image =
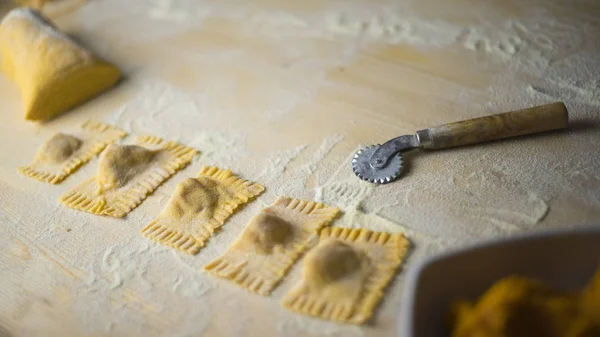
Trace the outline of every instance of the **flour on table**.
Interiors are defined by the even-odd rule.
[[[373,191],[375,186],[371,184],[358,180],[354,177],[351,177],[344,181],[335,181],[315,188],[315,199],[325,203],[338,205],[344,209],[361,209],[361,204]]]
[[[238,169],[240,164],[236,164],[246,157],[247,153],[244,147],[245,137],[243,133],[237,133],[230,131],[224,131],[202,130],[192,136],[183,138],[191,146],[199,149],[203,149],[199,161],[206,164],[211,164]]]
[[[110,116],[109,120],[120,125],[134,134],[163,134],[169,132],[176,126],[179,130],[178,135],[175,139],[201,151],[198,161],[205,164],[210,164],[239,169],[237,165],[246,155],[246,151],[244,147],[245,137],[244,132],[237,132],[224,128],[220,130],[212,128],[205,128],[195,120],[200,116],[208,116],[209,112],[202,103],[202,97],[194,96],[154,77],[144,77],[136,79],[130,86],[142,86],[139,90],[135,91],[132,98]],[[174,114],[178,116],[176,120],[172,118]],[[139,113],[144,110],[144,114]]]
[[[185,122],[187,117],[188,119],[198,115],[206,114],[207,112],[200,109],[195,97],[162,80],[149,76],[139,76],[125,84],[124,90],[131,93],[131,98],[110,116],[111,122],[121,125],[126,131],[137,134],[144,134],[153,132],[162,133],[167,132],[167,127],[172,126],[176,123],[180,127],[188,129],[196,127],[196,123],[192,124],[179,121],[174,121],[172,117],[175,113]]]
[[[187,7],[183,4],[180,3],[183,1],[161,0],[155,0],[151,2],[151,5],[148,11],[148,16],[153,19],[168,21],[172,21],[179,22],[189,18],[191,13],[189,12]]]
[[[313,155],[311,159],[305,164],[301,168],[308,176],[312,175],[315,171],[319,163],[330,153],[334,146],[345,138],[343,135],[333,135],[324,140],[324,141],[321,145]]]
[[[309,146],[307,145],[301,145],[294,148],[279,151],[269,155],[265,160],[264,168],[258,177],[258,179],[264,176],[272,176],[284,173],[286,171],[289,164]]]
[[[341,325],[337,323],[302,316],[294,314],[279,315],[278,320],[278,335],[283,336],[300,335],[304,333],[311,335],[329,337],[347,336],[348,337],[361,337],[365,335],[364,331],[361,327],[350,325]]]
[[[28,182],[13,172],[23,158],[2,156],[0,191],[0,218],[6,230],[0,241],[13,258],[1,261],[8,266],[0,284],[9,288],[0,309],[18,322],[7,327],[15,335],[130,335],[160,335],[187,336],[221,332],[240,335],[252,330],[259,317],[253,312],[236,322],[219,320],[219,313],[259,309],[271,313],[273,333],[283,336],[362,336],[394,333],[377,329],[396,319],[407,268],[437,252],[468,243],[551,227],[574,227],[600,217],[600,156],[598,152],[598,47],[589,43],[599,32],[599,24],[592,11],[575,22],[569,4],[554,3],[532,10],[517,4],[515,11],[498,16],[487,2],[473,3],[472,11],[457,14],[459,7],[448,3],[426,9],[420,0],[365,2],[253,3],[141,0],[92,1],[58,20],[106,57],[122,63],[128,76],[118,89],[118,97],[99,97],[97,101],[36,130],[17,125],[17,132],[4,127],[3,132],[28,134],[40,141],[64,126],[77,126],[90,115],[135,134],[156,134],[197,148],[201,153],[188,169],[160,188],[124,221],[77,213],[55,202],[65,190]],[[424,113],[422,123],[458,120],[564,100],[571,113],[572,130],[443,151],[420,151],[405,156],[407,169],[396,183],[376,187],[354,177],[350,163],[356,142],[363,129],[343,118],[360,121],[357,114],[340,115],[339,124],[328,124],[341,136],[317,130],[312,135],[279,146],[270,144],[267,153],[255,153],[249,143],[261,137],[240,126],[234,127],[218,116],[235,116],[255,107],[255,114],[276,125],[305,117],[296,110],[314,102],[328,104],[328,90],[341,88],[331,77],[342,65],[348,72],[388,61],[380,56],[398,50],[415,51],[429,56],[444,55],[472,59],[471,68],[494,71],[471,88],[456,83],[432,86],[417,83],[407,91],[408,108],[430,98],[433,104],[422,106],[440,111]],[[319,200],[344,210],[334,225],[407,234],[413,248],[375,316],[375,325],[364,328],[321,321],[280,310],[279,300],[298,278],[301,268],[293,268],[272,297],[256,299],[200,272],[203,265],[221,254],[237,237],[253,214],[280,195]],[[235,216],[199,255],[190,257],[150,243],[138,231],[158,214],[183,176],[195,176],[203,164],[219,164],[265,185],[266,193]],[[208,74],[191,72],[201,66],[217,69],[201,90],[193,84],[179,85],[170,71],[175,68],[195,80]],[[225,44],[201,50],[190,47],[199,31],[222,36]],[[94,174],[94,162],[65,182],[68,189]],[[422,63],[406,71],[408,80],[430,70],[437,77],[426,60]],[[241,72],[260,84],[252,87],[234,76]],[[366,99],[388,87],[364,89]],[[237,99],[247,93],[250,103],[240,109]],[[409,121],[393,120],[392,125],[404,129]],[[171,41],[182,48],[161,52]],[[327,53],[305,52],[323,48]],[[186,67],[172,67],[183,60]]]
[[[549,80],[547,84],[544,87],[535,85],[528,85],[526,89],[533,96],[547,97],[556,100],[566,100],[566,99],[580,102],[592,106],[600,107],[600,81],[594,80],[586,82],[580,82],[570,78],[568,79],[557,79]]]
[[[0,182],[0,193],[4,202],[2,207],[20,212],[18,217],[5,218],[6,213],[2,213],[7,231],[6,241],[15,238],[24,245],[31,257],[30,263],[35,264],[35,268],[28,269],[27,274],[42,281],[46,279],[47,266],[60,266],[49,276],[53,281],[47,285],[60,289],[65,288],[67,279],[73,280],[68,287],[77,294],[77,298],[60,296],[49,299],[58,317],[69,311],[74,322],[65,322],[64,317],[59,320],[72,326],[84,324],[94,328],[119,334],[123,333],[122,326],[125,322],[129,322],[141,313],[163,322],[175,321],[189,322],[188,314],[176,308],[170,309],[180,312],[164,315],[165,308],[158,307],[147,299],[156,296],[156,289],[167,284],[174,284],[178,278],[185,278],[187,284],[197,284],[196,291],[187,293],[187,296],[201,296],[206,285],[195,281],[189,271],[181,269],[166,260],[167,254],[149,247],[145,239],[122,231],[123,222],[118,224],[121,237],[126,238],[123,244],[110,245],[103,251],[85,250],[76,257],[65,251],[74,244],[73,240],[97,240],[98,230],[113,231],[112,226],[81,216],[75,221],[62,221],[63,225],[74,229],[70,232],[60,231],[36,231],[23,223],[45,224],[49,214],[56,214],[49,221],[68,218],[64,216],[65,208],[59,208],[56,212],[54,203],[40,202],[36,204],[36,208],[26,211],[18,201],[19,192]],[[30,314],[35,321],[25,330],[35,334],[44,331],[57,331],[54,323],[42,320],[32,311],[23,315]],[[158,282],[149,280],[146,275],[155,272],[165,273]],[[31,289],[28,296],[36,297],[39,289]],[[192,320],[196,323],[192,331],[199,331],[201,327],[196,320]],[[204,306],[201,302],[193,305],[201,312]],[[19,295],[14,293],[14,300],[21,301]],[[107,322],[104,327],[99,326],[98,322]],[[105,311],[110,306],[112,314]],[[36,235],[36,243],[30,239]],[[164,297],[165,304],[170,299]],[[97,293],[105,294],[98,298]],[[52,303],[60,299],[61,303]],[[61,274],[54,274],[58,270]]]

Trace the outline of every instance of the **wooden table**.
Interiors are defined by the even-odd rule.
[[[491,237],[514,235],[520,232],[595,223],[600,219],[600,117],[599,60],[600,6],[593,1],[482,1],[404,0],[392,5],[389,1],[318,1],[284,2],[270,0],[201,2],[191,1],[91,1],[80,8],[51,12],[59,27],[102,56],[119,65],[128,76],[117,88],[61,117],[39,125],[22,119],[18,88],[4,76],[0,76],[0,229],[0,336],[394,336],[407,268],[437,251]],[[202,266],[224,252],[252,215],[280,195],[319,200],[338,205],[345,213],[334,225],[406,232],[414,248],[371,322],[361,328],[299,316],[280,308],[279,301],[301,276],[300,261],[270,297],[252,295],[234,285],[201,272]],[[171,179],[124,219],[98,217],[61,206],[59,196],[96,172],[96,159],[56,187],[17,174],[17,168],[29,162],[42,142],[56,132],[72,130],[89,119],[112,123],[134,135],[153,134],[198,148],[203,154],[183,171]],[[437,152],[424,152],[407,155],[407,172],[400,181],[377,188],[357,180],[350,171],[349,158],[360,146],[379,142],[429,126],[561,100],[566,102],[571,114],[571,128],[566,131]],[[233,217],[197,256],[186,256],[147,240],[138,233],[164,206],[175,186],[182,178],[195,175],[204,164],[218,164],[265,185],[268,192]]]

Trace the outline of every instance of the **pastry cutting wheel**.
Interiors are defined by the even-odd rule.
[[[396,180],[401,174],[404,167],[402,153],[416,148],[432,150],[443,149],[458,146],[468,145],[506,138],[566,128],[568,123],[568,112],[563,102],[559,102],[540,106],[442,125],[418,131],[412,135],[406,135],[395,138],[381,145],[369,146],[358,151],[352,161],[353,172],[361,179],[376,184],[385,184]]]

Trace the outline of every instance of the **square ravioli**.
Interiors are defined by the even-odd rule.
[[[250,221],[244,230],[236,240],[229,248],[225,254],[205,266],[205,270],[209,271],[219,277],[233,281],[249,291],[263,295],[269,295],[292,266],[305,250],[311,236],[316,235],[320,229],[327,225],[334,219],[338,212],[337,208],[310,201],[281,197],[272,205],[264,209],[254,217]]]
[[[282,301],[282,305],[292,311],[303,314],[338,321],[359,324],[366,322],[371,316],[376,306],[383,297],[384,289],[392,279],[403,260],[410,242],[400,233],[393,234],[381,232],[375,232],[365,229],[356,229],[332,227],[321,231],[319,244],[307,253],[304,260],[302,278],[296,286],[292,288]]]
[[[98,161],[98,170],[96,176],[84,182],[62,196],[60,200],[65,206],[95,214],[116,217],[123,217],[137,206],[163,182],[178,171],[187,165],[199,151],[179,144],[175,142],[168,142],[153,136],[142,136],[137,139],[136,145],[109,145],[101,154]]]
[[[98,122],[88,121],[81,126],[81,129],[71,133],[57,133],[43,144],[38,150],[34,159],[28,166],[20,167],[19,172],[25,175],[47,183],[58,184],[75,171],[81,166],[90,161],[93,157],[101,152],[109,145],[126,136],[125,132],[117,128]]]
[[[168,245],[181,251],[193,254],[197,253],[214,231],[221,227],[224,223],[239,206],[248,202],[253,198],[259,195],[264,191],[264,187],[256,183],[241,179],[230,171],[208,166],[203,168],[197,178],[188,178],[179,183],[168,204],[158,217],[151,222],[141,231],[144,236],[163,244]]]

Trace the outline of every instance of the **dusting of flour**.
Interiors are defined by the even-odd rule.
[[[19,141],[23,153],[2,157],[0,168],[0,221],[5,225],[0,244],[4,249],[2,289],[0,316],[10,318],[0,323],[15,335],[181,336],[254,334],[288,336],[386,336],[394,333],[406,269],[436,252],[475,241],[550,227],[574,226],[600,218],[600,160],[597,110],[600,105],[598,47],[586,43],[599,34],[600,21],[593,16],[555,15],[569,10],[558,5],[520,7],[501,16],[490,3],[475,4],[469,15],[442,1],[427,9],[428,1],[321,1],[309,10],[302,5],[238,2],[201,2],[190,0],[91,1],[74,13],[61,15],[59,23],[76,29],[98,52],[122,61],[128,77],[113,96],[101,97],[82,109],[32,131],[21,126],[0,126],[8,139]],[[258,136],[251,131],[263,122],[276,130],[311,118],[305,105],[316,102],[333,114],[338,107],[325,97],[338,89],[332,75],[348,70],[348,83],[362,74],[351,70],[372,57],[371,50],[406,46],[424,52],[456,54],[473,60],[473,67],[488,66],[496,72],[483,87],[475,89],[447,83],[442,88],[459,88],[455,97],[432,85],[405,93],[408,109],[417,101],[439,99],[440,114],[423,114],[423,119],[444,122],[563,100],[571,112],[572,130],[446,151],[407,153],[405,175],[396,183],[377,187],[357,179],[349,168],[359,137],[367,129],[370,137],[380,137],[377,115],[359,128],[348,120],[358,116],[340,113],[327,133],[318,128],[329,116],[319,116],[309,138],[293,128],[285,129],[285,144],[273,137],[261,153],[250,145]],[[225,250],[255,213],[282,195],[321,201],[343,210],[335,225],[405,233],[413,246],[401,273],[395,278],[370,327],[349,326],[296,315],[281,309],[278,302],[301,276],[301,261],[270,298],[250,295],[240,288],[202,273],[202,267]],[[96,173],[96,159],[54,188],[16,175],[14,168],[28,161],[36,148],[52,133],[76,127],[91,116],[129,131],[128,143],[135,135],[152,134],[197,148],[201,153],[186,169],[174,176],[125,219],[99,217],[62,207],[56,201],[61,194]],[[201,165],[219,165],[266,186],[265,194],[239,211],[197,256],[187,256],[139,236],[139,230],[160,213],[179,180],[197,174]],[[163,78],[176,69],[194,79],[211,79],[200,84],[192,81],[183,85]],[[355,91],[367,97],[388,88],[375,80],[370,88]],[[205,50],[196,46],[196,36],[206,30],[222,39],[203,40]],[[173,44],[184,50],[170,50],[158,60],[148,55]],[[278,51],[285,57],[263,60],[262,48]],[[242,26],[244,38],[232,38],[231,25]],[[14,143],[0,144],[1,153],[14,153]],[[313,43],[328,52],[303,54]],[[405,121],[383,121],[394,125],[405,130]],[[261,106],[240,106],[242,98]],[[247,112],[260,107],[260,115]]]

